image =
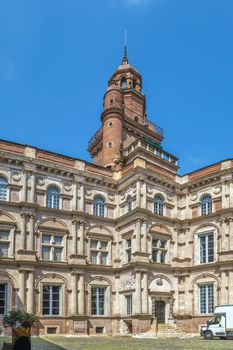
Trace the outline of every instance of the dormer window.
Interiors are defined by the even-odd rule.
[[[127,86],[126,81],[127,80],[123,78],[121,81],[121,86],[122,88],[126,88]]]

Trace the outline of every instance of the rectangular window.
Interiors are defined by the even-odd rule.
[[[92,287],[91,292],[91,311],[92,315],[96,315],[100,316],[101,315],[105,315],[105,311],[106,307],[105,303],[106,295],[106,287]]]
[[[202,314],[206,314],[213,313],[214,309],[214,291],[213,284],[207,284],[203,285],[200,285],[199,288],[199,312]]]
[[[132,315],[132,295],[127,295],[125,296],[126,302],[126,314],[128,315]]]
[[[64,239],[63,235],[47,234],[42,234],[42,260],[49,261],[62,261],[63,259],[63,253],[64,247],[63,243]]]
[[[8,257],[9,255],[10,239],[10,232],[8,231],[0,231],[0,257]]]
[[[132,258],[131,253],[132,252],[131,245],[131,239],[126,239],[126,261],[127,263],[131,262]]]
[[[166,263],[167,253],[167,240],[165,240],[161,238],[153,238],[152,241],[152,259],[154,262],[161,263]]]
[[[90,260],[92,264],[95,264],[106,265],[109,263],[108,259],[109,255],[108,250],[108,244],[110,244],[106,241],[91,240],[90,245]]]
[[[212,233],[207,233],[209,234],[204,234],[199,236],[200,257],[200,263],[209,263],[214,261],[214,234]]]
[[[43,315],[54,316],[60,316],[61,314],[61,286],[48,285],[44,285],[43,288]]]
[[[7,307],[7,285],[5,284],[0,284],[0,315],[2,315],[6,314],[7,310],[6,311]]]

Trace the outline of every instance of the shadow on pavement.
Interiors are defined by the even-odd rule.
[[[32,340],[32,350],[66,350],[66,349],[60,346],[50,342],[47,340],[39,338],[35,338],[33,339]]]

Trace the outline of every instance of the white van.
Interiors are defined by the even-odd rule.
[[[233,337],[233,305],[220,305],[222,306],[217,306],[214,311],[214,318],[213,318],[209,321],[208,321],[206,325],[201,327],[201,336],[204,336],[204,338],[210,340],[214,338],[212,337],[219,337],[223,339],[224,338]]]

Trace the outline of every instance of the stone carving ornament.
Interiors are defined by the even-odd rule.
[[[167,199],[170,201],[174,201],[174,195],[171,193],[167,193]]]
[[[135,281],[133,280],[128,280],[124,281],[121,285],[120,289],[121,291],[123,290],[127,290],[134,289],[135,287]]]
[[[37,179],[37,183],[39,186],[43,186],[45,183],[45,178],[42,176],[38,176]]]
[[[21,180],[21,172],[16,170],[13,170],[11,174],[11,176],[13,180],[18,182],[19,181]]]
[[[87,196],[91,196],[92,194],[92,190],[89,188],[86,189],[86,194]]]
[[[197,198],[198,197],[196,193],[193,193],[190,198],[191,198],[192,201],[195,201]]]
[[[64,189],[68,192],[71,191],[72,187],[72,184],[69,182],[65,182],[63,185]]]
[[[115,195],[113,194],[109,194],[108,197],[110,201],[114,201],[115,199]]]
[[[215,194],[219,194],[221,191],[221,186],[217,186],[215,187],[214,187],[213,191]]]

